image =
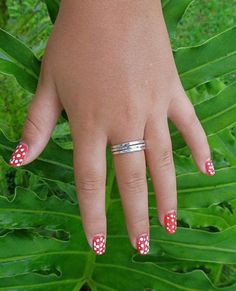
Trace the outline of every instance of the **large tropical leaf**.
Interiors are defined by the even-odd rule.
[[[106,254],[100,257],[96,256],[88,245],[82,226],[76,195],[74,180],[71,141],[63,148],[63,135],[68,137],[68,131],[61,126],[53,136],[58,144],[51,139],[42,154],[34,161],[28,165],[15,169],[16,173],[30,176],[28,190],[24,187],[16,187],[15,192],[7,198],[4,192],[0,194],[0,290],[53,290],[78,291],[85,284],[94,290],[236,290],[235,272],[236,252],[235,244],[236,226],[236,162],[235,153],[236,147],[235,100],[236,87],[234,83],[194,105],[196,112],[208,136],[216,165],[216,176],[210,177],[199,172],[189,153],[182,137],[170,121],[170,129],[173,145],[177,179],[178,201],[178,228],[175,235],[168,235],[158,221],[155,195],[149,173],[147,173],[149,194],[149,209],[151,230],[151,248],[149,256],[139,256],[129,242],[124,217],[113,167],[111,151],[107,148],[107,166],[106,203],[108,226]],[[186,90],[234,70],[236,62],[235,55],[236,48],[232,40],[235,36],[235,27],[198,46],[178,49],[174,54],[181,79]],[[36,87],[40,64],[31,51],[11,35],[1,29],[0,34],[0,72],[14,75],[21,86],[33,93]],[[192,1],[162,0],[163,10],[170,36],[174,37],[175,31],[179,21]],[[0,128],[0,153],[3,158],[3,163],[7,162],[17,143],[9,140]],[[51,18],[55,22],[59,6],[59,0],[45,1]]]
[[[195,110],[197,115],[200,120],[203,127],[207,135],[215,134],[225,128],[230,126],[235,123],[236,109],[235,97],[236,89],[236,81],[230,85],[222,90],[219,94],[201,102],[195,105]],[[185,143],[179,131],[176,130],[174,124],[170,122],[170,130],[173,142],[173,146],[175,150],[184,147]]]
[[[177,49],[174,53],[175,60],[183,85],[186,90],[206,82],[220,76],[225,74],[236,70],[236,49],[235,42],[231,40],[236,39],[236,26],[235,26],[219,34],[203,43],[203,44],[191,47],[181,48]]]
[[[17,187],[16,195],[13,200],[9,202],[3,197],[0,203],[1,209],[0,220],[3,234],[2,241],[2,264],[1,282],[4,287],[12,286],[12,280],[6,277],[18,274],[19,283],[25,281],[24,285],[35,290],[42,290],[51,286],[62,287],[66,290],[73,290],[82,286],[85,281],[92,287],[99,289],[101,283],[105,291],[107,286],[114,290],[122,290],[122,284],[126,284],[127,290],[132,290],[124,278],[123,269],[127,274],[127,278],[137,279],[140,273],[147,278],[147,287],[154,288],[158,284],[167,290],[174,288],[183,290],[191,287],[182,282],[183,278],[178,281],[179,274],[172,274],[174,280],[170,280],[171,276],[165,269],[149,264],[143,274],[143,267],[138,263],[133,264],[130,255],[135,255],[134,260],[138,259],[128,240],[123,213],[113,172],[111,168],[108,172],[107,194],[108,224],[108,253],[100,263],[100,258],[95,260],[85,258],[95,256],[88,247],[82,228],[77,203],[70,203],[52,196],[42,201],[31,191]],[[179,227],[175,236],[168,236],[157,222],[154,192],[149,179],[149,193],[150,215],[154,217],[151,229],[152,244],[150,256],[150,262],[159,261],[159,256],[164,254],[174,260],[186,260],[194,262],[229,264],[235,263],[235,250],[228,248],[235,235],[234,218],[220,207],[221,203],[235,199],[235,189],[234,180],[236,169],[227,167],[218,171],[216,176],[210,178],[198,172],[177,176],[179,213],[179,219],[193,226],[214,226],[226,231],[217,234]],[[58,149],[51,139],[47,147],[50,158],[45,158],[44,153],[37,160],[19,170],[30,169],[46,181],[58,179],[58,173],[54,167],[50,176],[47,169],[54,165],[57,158]],[[73,173],[71,163],[63,165],[68,159],[64,157],[69,153],[72,157],[72,150],[62,150],[60,154],[61,158],[58,164],[60,172]],[[7,158],[16,144],[9,141],[2,132],[1,139],[2,156]],[[195,273],[188,274],[193,282],[200,279],[201,285],[193,290],[201,290],[201,288],[211,288],[208,281],[200,271],[196,280]],[[116,272],[117,282],[110,276],[100,278],[96,272],[109,267]],[[95,272],[90,275],[90,280],[83,275],[87,267]],[[15,254],[11,253],[11,258],[9,263],[9,254],[3,246],[16,250]],[[206,219],[220,213],[224,213],[224,217],[210,220]],[[75,273],[71,273],[66,269],[71,267],[74,263],[77,268]],[[25,247],[25,255],[18,247],[22,242]],[[213,215],[213,205],[219,205],[217,212]],[[209,211],[199,208],[210,206]],[[89,267],[84,261],[89,261]],[[38,282],[43,286],[37,287]],[[222,195],[222,191],[228,195]],[[208,253],[214,252],[214,256]],[[118,239],[120,243],[115,243]],[[38,162],[42,163],[39,167]],[[165,283],[162,282],[165,277]]]
[[[234,262],[235,248],[229,249],[229,242],[235,237],[236,227],[217,235],[206,232],[180,228],[175,236],[168,236],[160,226],[151,226],[152,241],[150,255],[150,262],[146,261],[144,269],[143,263],[136,260],[137,256],[135,250],[131,247],[126,233],[120,232],[118,228],[109,227],[110,231],[107,240],[108,249],[105,256],[97,257],[89,248],[83,232],[77,206],[53,197],[49,198],[45,201],[38,198],[34,192],[18,187],[15,194],[14,200],[9,202],[6,198],[0,198],[1,211],[0,216],[0,228],[4,230],[0,240],[1,257],[0,262],[0,290],[52,290],[56,288],[60,290],[78,290],[86,281],[89,286],[97,290],[141,290],[145,288],[169,290],[205,290],[214,288],[202,271],[196,271],[184,274],[174,273],[154,264],[153,259],[157,259],[160,254],[165,252],[174,258],[225,263]],[[112,222],[117,216],[122,217],[121,206],[114,213],[112,205],[108,214],[108,220]],[[142,276],[141,282],[137,279]],[[103,276],[106,271],[108,276]]]

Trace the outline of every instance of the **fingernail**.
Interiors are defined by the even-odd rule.
[[[205,164],[205,168],[208,175],[211,176],[215,175],[215,172],[213,163],[211,159],[207,159],[209,160],[206,160]]]
[[[94,252],[98,255],[103,255],[101,254],[105,253],[105,250],[106,246],[105,239],[104,235],[98,235],[100,234],[93,236],[93,248]]]
[[[28,151],[28,147],[25,143],[21,143],[21,141],[17,146],[13,153],[9,162],[9,166],[10,165],[14,167],[21,166],[25,158],[26,154]]]
[[[172,211],[171,211],[165,215],[164,219],[164,223],[167,233],[171,234],[175,233],[177,227],[176,216],[176,211],[174,210]]]
[[[149,251],[149,236],[147,234],[143,234],[141,235],[137,238],[137,242],[136,247],[138,251],[141,255],[144,255],[148,253]]]

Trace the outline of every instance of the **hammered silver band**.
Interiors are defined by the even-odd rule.
[[[124,142],[120,144],[112,145],[111,148],[112,154],[118,154],[134,152],[140,151],[146,149],[145,142],[142,138],[142,140],[137,140],[126,142]]]

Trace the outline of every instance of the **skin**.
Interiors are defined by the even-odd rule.
[[[177,210],[176,175],[173,161],[171,141],[167,121],[168,117],[172,120],[183,136],[190,149],[199,170],[205,173],[205,161],[210,158],[210,151],[206,135],[182,86],[175,65],[168,35],[162,13],[160,0],[80,0],[62,0],[60,11],[48,43],[44,57],[39,81],[36,93],[29,107],[23,130],[22,141],[28,145],[30,150],[22,164],[28,164],[38,157],[47,144],[53,129],[63,108],[67,111],[74,147],[74,171],[80,209],[84,230],[91,247],[94,234],[106,233],[105,192],[106,166],[106,146],[138,139],[146,139],[146,150],[128,154],[113,155],[116,175],[126,219],[129,237],[132,245],[136,248],[136,239],[138,235],[145,233],[149,234],[148,195],[146,177],[146,165],[149,169],[155,192],[160,223],[164,226],[164,215],[171,210]]]

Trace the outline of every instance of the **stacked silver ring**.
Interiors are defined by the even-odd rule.
[[[145,141],[143,140],[134,140],[136,141],[124,142],[120,144],[112,145],[111,148],[112,154],[116,154],[127,153],[140,151],[145,149]]]

